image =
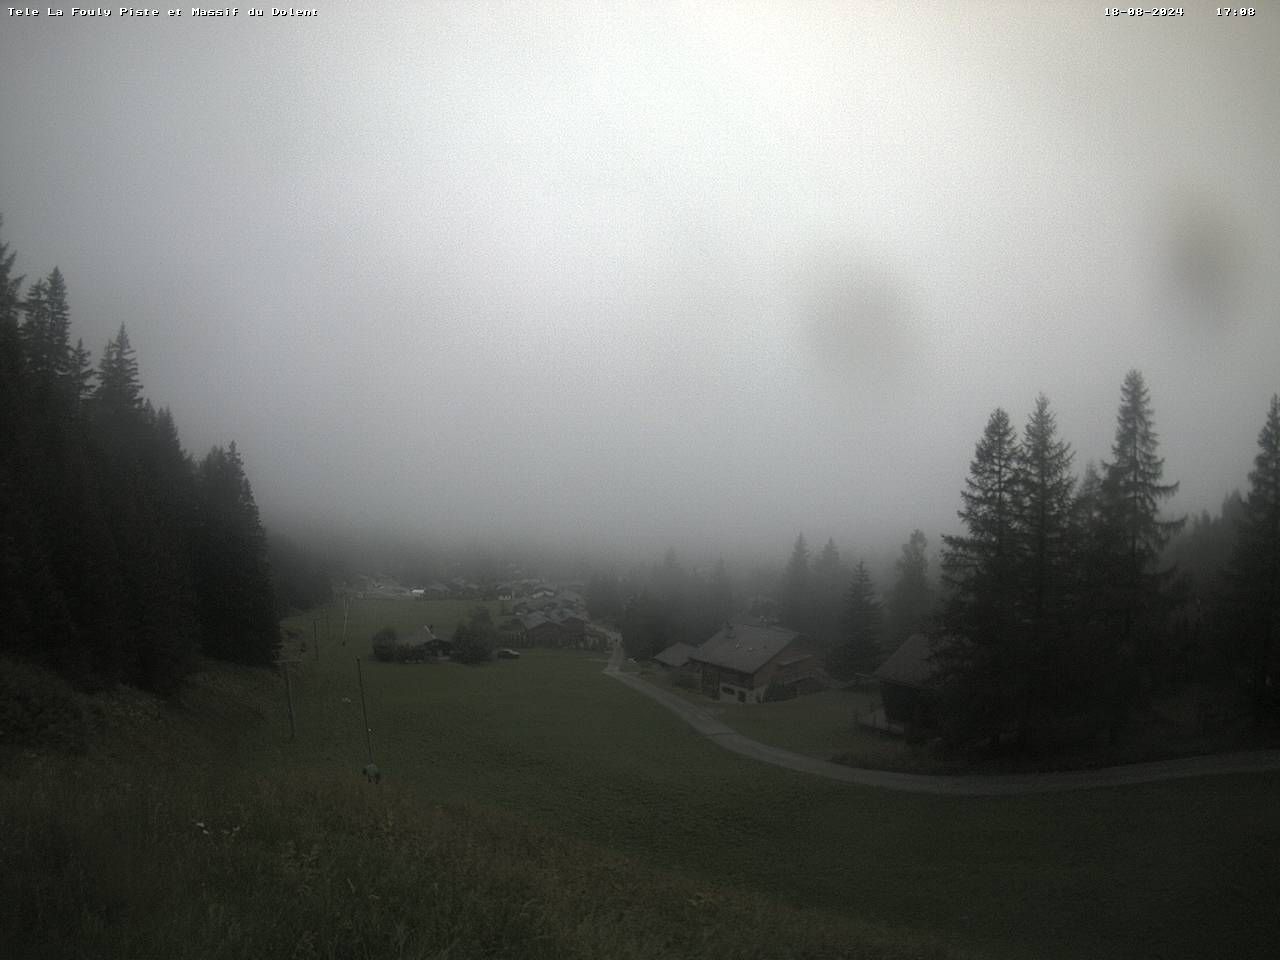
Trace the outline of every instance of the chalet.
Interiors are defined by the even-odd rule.
[[[423,628],[425,639],[422,645],[427,656],[438,658],[443,658],[451,656],[454,645],[452,639],[444,635],[443,631],[438,633],[432,625]]]
[[[581,647],[585,645],[586,619],[574,612],[561,609],[557,609],[549,615],[549,619],[558,626],[560,633],[559,644],[564,646]]]
[[[529,646],[546,646],[550,647],[559,646],[561,642],[561,629],[559,625],[541,613],[530,613],[520,618],[523,628],[523,642]]]
[[[772,626],[727,624],[724,628],[690,653],[687,660],[698,670],[702,692],[714,699],[730,697],[741,703],[763,701],[765,692],[771,685],[778,685],[791,695],[804,689],[815,689],[820,686],[818,662],[805,638],[794,631]]]
[[[910,737],[936,723],[938,689],[933,667],[929,660],[933,649],[930,639],[923,634],[913,634],[871,675],[879,682],[885,722],[889,730],[903,733]]]
[[[450,595],[450,591],[448,587],[438,581],[434,581],[424,588],[424,597],[427,599],[442,599],[446,598]]]

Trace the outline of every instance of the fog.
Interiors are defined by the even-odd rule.
[[[1124,372],[1140,367],[1150,388],[1168,479],[1182,482],[1172,513],[1211,508],[1246,479],[1269,396],[1280,388],[1280,22],[1263,7],[1254,18],[1217,18],[1214,6],[1187,6],[1183,18],[1105,17],[1102,5],[987,3],[496,4],[325,5],[314,18],[166,18],[0,16],[0,214],[28,280],[59,266],[68,279],[75,331],[95,353],[126,323],[149,398],[171,408],[189,450],[237,441],[267,525],[367,527],[431,539],[533,542],[638,555],[663,549],[785,556],[798,531],[854,554],[900,543],[913,528],[955,533],[959,493],[988,413],[1002,405],[1020,426],[1041,390],[1049,396],[1078,465],[1108,456]]]

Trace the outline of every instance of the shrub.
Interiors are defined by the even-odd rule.
[[[71,687],[58,676],[33,665],[0,659],[0,745],[15,746],[47,745],[74,752],[83,752],[87,742],[88,726],[84,712]]]
[[[495,632],[490,624],[486,623],[481,619],[474,616],[470,624],[460,623],[455,631],[452,658],[455,662],[471,664],[488,661],[491,657],[495,644]]]
[[[400,646],[397,632],[393,627],[385,626],[379,630],[373,635],[372,642],[373,655],[378,661],[389,662],[397,660]]]

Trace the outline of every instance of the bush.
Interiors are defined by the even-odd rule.
[[[377,631],[372,637],[372,648],[375,659],[385,662],[391,662],[398,659],[400,646],[397,631],[392,627],[386,626]]]
[[[480,618],[474,616],[469,624],[460,623],[455,631],[452,658],[455,662],[470,664],[488,661],[492,657],[496,634],[491,625]]]
[[[15,746],[47,745],[74,752],[83,752],[87,744],[88,725],[82,708],[70,686],[57,675],[32,665],[0,659],[0,745]]]

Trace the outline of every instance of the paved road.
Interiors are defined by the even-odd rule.
[[[1044,793],[1135,784],[1206,775],[1280,770],[1280,749],[1183,758],[1081,771],[1029,774],[991,775],[933,775],[901,773],[852,767],[798,754],[745,737],[687,700],[632,675],[620,672],[623,656],[622,644],[615,639],[614,652],[603,673],[662,704],[687,722],[696,731],[726,749],[761,762],[838,781],[907,792],[959,796],[991,796]]]

